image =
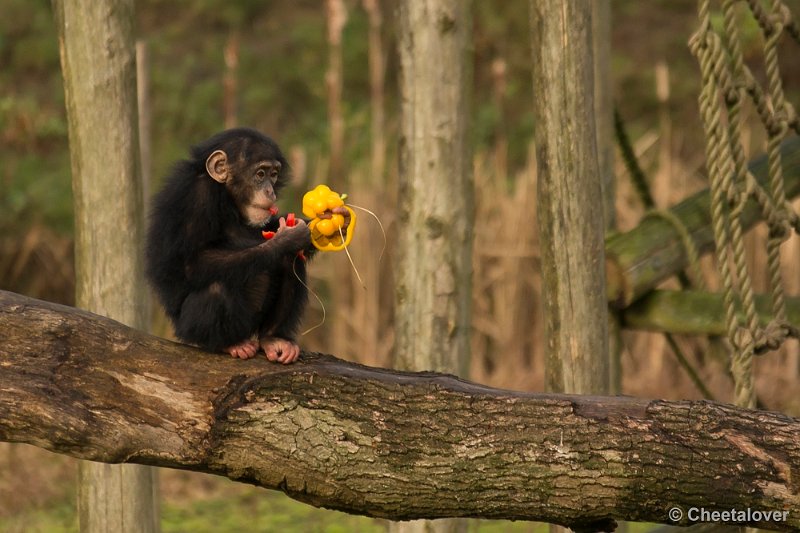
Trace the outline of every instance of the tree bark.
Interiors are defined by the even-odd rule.
[[[286,367],[260,359],[241,361],[160,339],[91,313],[0,291],[0,441],[25,442],[74,457],[112,463],[129,462],[209,472],[283,492],[312,505],[394,520],[461,516],[553,522],[584,531],[610,531],[615,519],[687,525],[688,509],[787,511],[786,520],[745,524],[782,531],[800,528],[800,420],[776,413],[753,411],[706,401],[664,401],[630,398],[517,393],[488,388],[442,374],[398,372],[347,363],[325,355],[304,353],[299,363]],[[684,520],[671,523],[667,511],[676,505],[683,510]]]
[[[147,300],[143,292],[144,283],[142,250],[143,222],[143,202],[139,160],[135,47],[133,38],[134,6],[131,0],[53,0],[58,25],[60,54],[68,119],[75,217],[76,305],[141,329],[146,326]],[[124,468],[83,463],[80,467],[79,513],[82,531],[159,531],[156,505],[155,472],[131,465]]]
[[[549,390],[577,393],[607,393],[609,386],[608,321],[604,268],[604,233],[601,179],[598,163],[594,98],[594,72],[592,30],[592,3],[584,0],[530,0],[531,28],[533,39],[533,70],[535,130],[538,186],[538,213],[545,325],[546,365],[546,386]]]
[[[468,87],[471,77],[467,57],[471,32],[470,3],[460,0],[427,0],[400,3],[398,8],[401,75],[402,128],[400,142],[400,225],[396,293],[396,368],[445,371],[465,375],[468,368],[470,322],[473,191],[472,163],[468,145]]]

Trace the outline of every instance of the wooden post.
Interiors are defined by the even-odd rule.
[[[53,0],[58,23],[60,52],[68,119],[75,215],[76,300],[78,306],[139,329],[147,328],[142,252],[143,228],[143,205],[139,159],[135,49],[133,36],[134,6],[133,0]],[[85,462],[80,465],[79,513],[81,530],[85,532],[151,532],[160,529],[155,511],[155,469],[131,465],[119,466]]]
[[[539,207],[538,212],[542,267],[546,357],[546,389],[553,391],[587,394],[607,392],[609,385],[608,341],[608,315],[605,294],[603,201],[596,142],[592,37],[592,3],[581,0],[531,0],[531,23],[533,42],[534,109],[536,118],[535,138],[537,158]]]

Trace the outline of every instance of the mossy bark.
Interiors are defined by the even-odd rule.
[[[624,310],[623,315],[624,324],[626,328],[686,334],[713,335],[725,336],[727,332],[724,304],[722,294],[693,291],[674,291],[660,290],[649,293]],[[771,303],[769,295],[756,295],[756,308],[764,326],[772,319]],[[786,297],[787,320],[792,324],[800,328],[800,297]]]
[[[542,298],[544,305],[546,360],[546,387],[552,391],[581,393],[606,393],[609,389],[608,313],[605,295],[603,199],[597,149],[594,97],[594,71],[592,29],[592,3],[581,0],[530,0],[531,30],[533,38],[533,82],[538,195],[538,222],[542,275]]]

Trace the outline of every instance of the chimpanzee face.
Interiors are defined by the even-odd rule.
[[[287,164],[276,144],[267,138],[261,139],[243,138],[229,140],[223,147],[212,152],[206,160],[206,170],[213,179],[225,185],[235,202],[242,216],[251,226],[263,226],[273,214],[278,192],[288,180]]]

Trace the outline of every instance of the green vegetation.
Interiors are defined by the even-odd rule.
[[[186,502],[182,505],[168,505],[164,507],[162,515],[162,529],[163,533],[190,531],[236,532],[240,531],[267,532],[275,531],[303,533],[309,531],[330,533],[359,532],[367,533],[384,531],[385,527],[373,519],[322,510],[296,502],[279,493],[252,488],[240,494],[211,500]]]
[[[208,499],[188,499],[180,502],[170,501],[162,504],[162,533],[192,532],[197,533],[237,533],[242,531],[268,533],[278,531],[288,533],[377,533],[386,531],[386,521],[319,509],[294,501],[282,494],[253,487],[236,488],[228,495],[221,495]],[[63,501],[45,509],[33,510],[8,518],[0,518],[0,531],[11,533],[72,533],[78,531],[75,507],[73,501]],[[469,531],[473,533],[546,533],[549,526],[524,522],[494,521],[484,520],[471,522]],[[224,485],[234,483],[220,480]]]
[[[331,533],[358,532],[367,533],[384,531],[385,527],[378,520],[317,509],[292,500],[281,494],[251,487],[246,491],[235,490],[230,496],[221,496],[213,499],[191,500],[162,504],[162,529],[163,533],[180,532],[269,532],[276,531],[301,533],[310,532]],[[69,533],[78,531],[75,506],[73,501],[65,501],[58,505],[35,511],[31,511],[6,519],[0,519],[0,530],[8,532],[45,533]]]

